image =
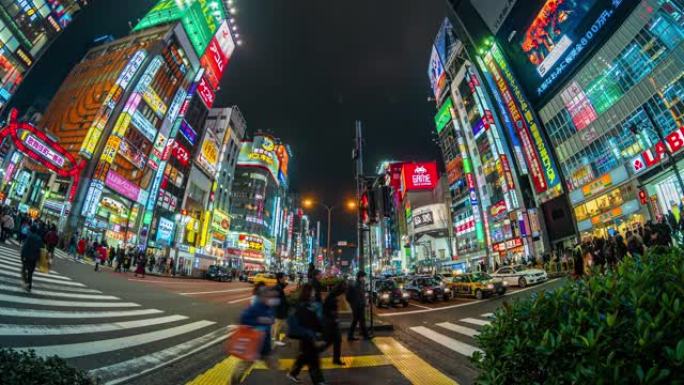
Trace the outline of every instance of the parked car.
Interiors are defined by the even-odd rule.
[[[252,283],[257,284],[261,282],[263,282],[265,286],[272,287],[270,286],[274,286],[277,284],[277,280],[275,274],[271,273],[257,273],[252,279]]]
[[[378,307],[387,306],[387,307],[399,305],[406,307],[408,306],[409,294],[401,289],[396,281],[392,279],[380,279],[375,281],[372,296],[374,304]]]
[[[452,289],[452,292],[456,295],[473,296],[478,299],[494,295],[503,295],[506,291],[506,283],[500,279],[496,279],[486,273],[479,272],[475,273],[463,274],[453,277],[449,285]]]
[[[422,302],[430,302],[440,300],[448,301],[451,297],[451,289],[448,287],[443,287],[431,276],[416,276],[405,282],[404,286],[404,290],[409,293],[410,298],[418,300]]]
[[[530,284],[540,283],[546,281],[548,277],[545,271],[540,269],[531,269],[523,265],[515,265],[513,266],[505,266],[500,268],[490,275],[493,277],[503,279],[509,286],[518,286],[523,288]]]
[[[205,279],[214,280],[221,282],[232,281],[233,277],[229,270],[225,267],[214,265],[210,265],[205,275]]]

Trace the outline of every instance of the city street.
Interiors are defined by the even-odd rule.
[[[75,366],[87,370],[107,383],[161,384],[190,382],[194,384],[219,384],[231,372],[235,359],[226,358],[221,344],[251,297],[251,284],[239,282],[221,283],[203,280],[152,276],[136,279],[132,273],[115,273],[108,266],[95,273],[92,264],[74,261],[59,250],[50,274],[36,273],[33,292],[28,296],[20,287],[18,248],[9,245],[0,247],[0,339],[2,346],[23,349],[33,348],[40,356],[59,355]],[[329,362],[330,351],[325,354],[324,371],[332,383],[361,384],[366,376],[387,378],[389,383],[430,384],[436,377],[451,383],[470,384],[476,374],[466,359],[477,348],[473,338],[478,329],[490,321],[492,313],[503,301],[559,285],[562,281],[556,280],[493,300],[456,300],[433,307],[415,303],[404,309],[379,309],[375,317],[394,324],[394,332],[379,332],[373,342],[344,343],[343,354],[349,365],[341,370]],[[284,376],[257,369],[248,378],[247,384],[257,384],[269,377],[274,384],[287,383]],[[433,377],[414,378],[401,364],[407,360],[432,373]],[[296,354],[296,344],[279,350],[282,368],[288,368]]]

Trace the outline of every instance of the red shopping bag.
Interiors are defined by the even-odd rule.
[[[247,361],[255,361],[259,359],[264,336],[264,332],[245,325],[241,325],[236,329],[234,333],[230,335],[226,341],[225,346],[226,353]]]

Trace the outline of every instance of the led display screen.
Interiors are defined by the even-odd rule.
[[[601,45],[639,1],[636,0],[545,0],[535,7],[528,1],[518,1],[499,30],[497,35],[510,61],[515,73],[531,100],[536,101],[562,82],[581,62],[583,58]]]

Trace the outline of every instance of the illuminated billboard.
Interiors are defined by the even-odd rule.
[[[160,0],[145,16],[135,27],[132,31],[137,31],[163,24],[179,21],[181,22],[196,53],[199,57],[204,53],[211,40],[225,18],[225,9],[222,0]]]
[[[435,46],[433,44],[429,64],[428,71],[431,87],[434,93],[435,99],[439,101],[447,82],[447,78],[446,73],[438,52]]]
[[[438,135],[451,120],[452,120],[451,109],[453,107],[451,98],[449,96],[447,99],[439,110],[434,119],[436,128]]]
[[[253,141],[243,141],[237,161],[237,166],[246,166],[259,167],[268,170],[276,184],[280,183],[278,177],[279,174],[280,164],[276,151],[276,146],[272,139],[264,136],[256,136]]]
[[[519,80],[531,100],[538,100],[554,87],[558,85],[582,62],[584,57],[599,47],[633,7],[638,4],[638,0],[545,0],[537,7],[531,7],[529,2],[518,1],[502,25],[497,34]]]
[[[439,178],[437,169],[437,165],[435,161],[430,162],[412,163],[403,163],[402,166],[401,177],[402,193],[404,194],[409,191],[432,190],[436,187]]]

